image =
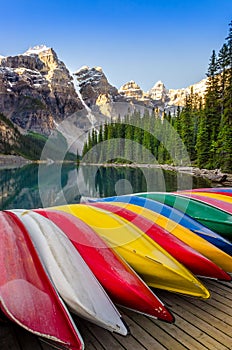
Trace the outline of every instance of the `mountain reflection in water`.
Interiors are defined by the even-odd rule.
[[[131,193],[151,191],[174,191],[178,189],[182,189],[204,187],[210,187],[210,182],[201,178],[195,178],[188,174],[166,171],[156,168],[122,167],[80,166],[78,167],[74,164],[45,164],[41,165],[31,164],[18,168],[4,168],[0,169],[0,209],[24,208],[28,209],[73,203],[80,203],[81,196],[94,197],[104,197]]]

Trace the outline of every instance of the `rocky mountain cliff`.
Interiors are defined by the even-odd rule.
[[[26,51],[23,55],[4,57],[0,57],[0,111],[22,130],[31,130],[45,134],[49,134],[56,124],[63,120],[69,115],[82,108],[82,104],[75,90],[72,77],[69,72],[64,63],[59,60],[53,49],[45,46],[38,46]]]
[[[1,115],[0,116],[0,133],[1,137],[0,148],[0,153],[9,153],[7,154],[13,153],[12,150],[12,148],[19,147],[18,134],[20,133],[16,130],[18,129],[14,129],[12,124],[5,118]]]
[[[141,88],[136,82],[132,81],[129,82],[120,87],[119,92],[127,102],[131,102],[135,104],[137,103],[138,104],[143,105],[146,107],[151,107],[151,109],[154,105],[152,100]]]
[[[90,68],[87,66],[82,66],[75,74],[79,83],[80,91],[82,97],[85,102],[89,107],[95,104],[97,105],[108,102],[116,101],[119,96],[118,90],[109,83],[101,67]]]

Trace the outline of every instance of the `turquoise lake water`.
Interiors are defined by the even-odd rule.
[[[8,169],[0,169],[0,209],[24,208],[27,209],[72,203],[78,203],[83,196],[92,197],[103,197],[140,192],[153,191],[171,191],[203,187],[210,187],[210,182],[201,178],[196,178],[188,174],[174,172],[151,168],[109,167],[88,166],[64,165],[55,164],[45,165],[39,165],[31,164],[20,168]]]

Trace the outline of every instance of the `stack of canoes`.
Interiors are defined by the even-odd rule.
[[[83,340],[71,316],[70,312],[108,330],[126,336],[129,330],[116,306],[121,306],[165,322],[174,322],[174,317],[155,293],[158,289],[204,299],[208,299],[210,295],[201,278],[208,278],[227,281],[231,281],[232,265],[232,189],[214,189],[210,188],[170,193],[152,192],[90,200],[86,203],[67,205],[45,209],[4,211],[0,213],[0,273],[0,309],[10,319],[30,331],[54,343],[59,347],[76,350],[84,348]]]

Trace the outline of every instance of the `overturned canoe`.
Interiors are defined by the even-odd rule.
[[[9,212],[0,212],[0,240],[1,244],[0,255],[0,264],[1,268],[0,281],[0,306],[5,314],[13,321],[27,330],[39,336],[47,339],[72,350],[83,349],[84,347],[83,341],[67,309],[51,283],[45,271],[35,250],[28,233],[18,218]]]
[[[167,231],[162,227],[150,220],[154,218],[153,214],[150,219],[146,218],[143,215],[146,209],[138,209],[140,207],[129,204],[118,203],[110,204],[101,202],[92,204],[91,205],[114,213],[134,224],[161,246],[194,274],[200,277],[206,277],[230,281],[231,279],[230,275],[223,270],[210,260],[192,248],[174,235]],[[176,226],[172,229],[176,230]]]
[[[104,288],[113,301],[117,304],[138,312],[169,322],[173,322],[174,318],[159,299],[155,295],[123,259],[115,252],[96,234],[92,228],[76,217],[67,213],[53,210],[41,210],[34,210],[40,214],[46,217],[54,223],[66,234],[90,268]]]
[[[198,192],[215,193],[227,195],[232,196],[232,188],[221,187],[217,187],[215,188],[203,188],[187,190],[181,190],[181,192],[195,192],[193,193],[197,192],[198,194]],[[178,194],[178,191],[177,192]]]
[[[187,198],[183,196],[172,193],[144,193],[139,195],[149,199],[155,200],[170,206],[181,211],[207,227],[212,230],[225,237],[231,238],[232,234],[232,215],[216,208],[190,198]]]
[[[200,281],[193,276],[188,270],[148,236],[144,236],[143,232],[124,219],[120,218],[116,215],[103,210],[82,204],[71,205],[56,207],[54,209],[64,211],[76,216],[92,227],[101,237],[127,261],[144,280],[150,286],[175,292],[204,298],[208,298],[210,294]]]
[[[86,197],[84,202],[88,203],[101,202],[109,202],[114,203],[121,202],[136,205],[140,207],[149,209],[156,213],[161,215],[171,220],[166,222],[165,228],[169,231],[168,226],[172,226],[172,221],[173,221],[190,230],[214,245],[228,254],[232,256],[232,243],[227,240],[220,235],[203,225],[199,222],[195,220],[190,216],[185,214],[184,209],[182,211],[165,204],[164,202],[166,195],[171,193],[153,192],[148,193],[138,193],[131,195],[126,195],[113,197],[109,197],[96,199]],[[186,207],[188,203],[186,203],[184,208]],[[159,225],[163,227],[161,222]],[[151,197],[151,201],[148,197]],[[156,221],[159,217],[156,217]],[[157,198],[156,200],[153,198]]]
[[[232,198],[228,196],[226,196],[219,194],[213,193],[198,192],[200,193],[188,192],[179,192],[176,194],[199,201],[223,211],[228,212],[226,213],[232,214]]]
[[[217,247],[201,237],[202,234],[207,237],[206,230],[193,232],[201,225],[191,218],[183,213],[175,209],[156,201],[145,198],[142,197],[143,194],[138,194],[142,196],[140,197],[133,195],[122,196],[118,197],[110,197],[100,200],[103,201],[108,201],[113,203],[122,202],[136,205],[143,209],[147,209],[151,212],[147,215],[146,210],[144,210],[143,215],[147,218],[156,222],[163,227],[190,246],[215,263],[227,272],[232,272],[232,257]],[[231,249],[231,243],[216,234],[212,235],[208,237],[215,240],[219,243],[224,245],[226,247]]]
[[[127,334],[127,328],[123,322],[119,313],[98,281],[83,259],[64,233],[54,224],[43,216],[31,211],[15,210],[14,212],[22,222],[28,231],[43,263],[59,293],[72,311],[82,317],[106,329],[125,335]]]

